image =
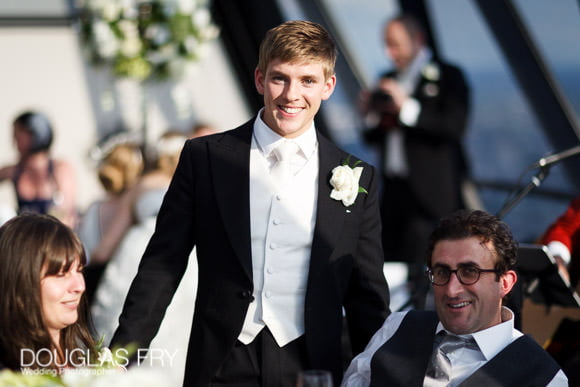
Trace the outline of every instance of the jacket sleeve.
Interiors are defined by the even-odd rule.
[[[156,334],[163,319],[165,311],[171,300],[187,267],[189,255],[195,243],[194,226],[195,211],[193,196],[194,186],[193,167],[193,151],[191,141],[188,141],[181,154],[179,162],[157,217],[155,229],[141,260],[137,274],[132,283],[119,320],[119,326],[112,339],[111,347],[124,346],[134,342],[141,348],[147,348]]]
[[[344,304],[350,335],[353,354],[357,354],[363,350],[374,333],[379,329],[390,312],[389,305],[389,292],[383,270],[384,262],[384,256],[382,248],[381,229],[376,169],[370,166],[365,166],[366,178],[361,179],[361,184],[368,192],[364,197],[364,207],[361,220],[353,267],[346,294]]]
[[[564,213],[556,219],[554,223],[550,225],[540,240],[543,244],[547,244],[553,241],[557,241],[562,243],[572,252],[574,244],[574,239],[578,239],[580,236],[580,196],[572,201]]]

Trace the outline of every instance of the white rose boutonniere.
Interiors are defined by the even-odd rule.
[[[332,185],[333,189],[330,195],[331,198],[337,200],[341,200],[343,204],[347,207],[353,204],[359,192],[360,193],[369,193],[365,188],[359,186],[359,181],[364,167],[358,167],[356,166],[362,162],[359,160],[354,163],[353,167],[349,166],[350,155],[342,165],[335,167],[332,171],[332,175],[329,183]]]
[[[435,63],[429,63],[422,69],[422,73],[425,78],[431,81],[438,81],[440,78],[440,73],[439,66]]]

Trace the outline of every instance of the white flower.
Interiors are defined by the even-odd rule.
[[[359,182],[363,169],[362,167],[356,167],[352,168],[347,165],[342,165],[334,168],[332,171],[332,175],[330,182],[334,189],[332,191],[330,197],[336,200],[341,200],[344,205],[348,207],[353,204],[359,192]]]
[[[114,33],[111,29],[108,24],[102,21],[99,21],[94,24],[94,38],[95,48],[99,56],[106,58],[112,58],[116,54],[119,49],[119,43]]]
[[[178,11],[184,14],[191,14],[195,9],[195,2],[191,0],[176,0],[177,6]]]
[[[200,29],[204,29],[211,24],[211,15],[208,9],[206,8],[201,8],[196,10],[192,14],[192,21],[195,25],[199,26]]]
[[[435,63],[429,63],[423,68],[422,73],[425,78],[431,81],[436,81],[440,79],[440,71],[438,65]]]
[[[102,9],[102,13],[104,20],[109,21],[113,21],[117,19],[121,13],[121,6],[116,2],[110,1],[106,3]]]
[[[123,35],[126,39],[130,39],[139,38],[139,31],[138,26],[136,21],[127,19],[125,20],[119,21],[118,26]]]
[[[127,57],[133,57],[138,55],[142,47],[142,44],[140,39],[136,38],[128,38],[122,42],[121,45],[120,50],[123,55]]]
[[[160,46],[170,41],[171,37],[171,33],[167,26],[163,24],[159,23],[154,23],[147,28],[145,32],[145,36],[152,41],[155,45]]]

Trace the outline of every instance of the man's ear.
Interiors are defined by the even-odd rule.
[[[513,270],[508,270],[500,276],[499,283],[500,281],[500,290],[502,294],[502,298],[504,297],[510,292],[517,281],[517,273]]]
[[[254,74],[254,79],[256,88],[259,94],[262,95],[264,94],[264,88],[265,88],[264,84],[265,80],[265,75],[258,69],[260,68],[256,68]]]
[[[329,78],[327,79],[325,83],[325,87],[322,94],[322,100],[327,100],[332,94],[335,88],[336,84],[336,75],[334,74]]]

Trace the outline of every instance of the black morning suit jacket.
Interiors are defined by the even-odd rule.
[[[431,79],[426,76],[426,72],[422,71],[417,85],[411,96],[421,104],[421,110],[416,125],[411,127],[398,122],[393,124],[401,127],[405,137],[404,143],[409,169],[409,183],[420,203],[432,216],[438,218],[444,216],[458,208],[461,180],[467,168],[461,142],[466,128],[469,108],[469,90],[461,70],[455,66],[431,60],[430,65],[438,67],[439,71],[438,79]],[[381,126],[365,132],[365,140],[379,146],[383,166],[385,155],[385,131]],[[388,72],[382,77],[391,78],[395,77],[396,73]]]
[[[143,256],[138,273],[131,286],[120,320],[120,325],[113,338],[111,346],[137,342],[142,347],[147,347],[157,331],[167,306],[185,270],[189,253],[196,245],[199,273],[198,289],[187,358],[184,386],[203,386],[209,382],[234,345],[241,330],[249,303],[253,301],[253,285],[250,236],[249,180],[250,151],[253,124],[253,120],[231,131],[187,141],[181,154],[179,163],[157,218],[156,229]],[[344,305],[354,354],[361,352],[389,313],[389,295],[382,269],[383,263],[377,184],[374,168],[365,163],[360,185],[368,190],[368,194],[359,194],[354,204],[347,208],[339,201],[329,198],[332,188],[329,182],[332,169],[342,164],[348,155],[318,133],[319,149],[319,180],[317,209],[305,304],[305,337],[312,368],[331,370],[337,386],[342,377],[343,363],[341,341]]]

